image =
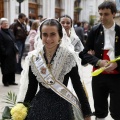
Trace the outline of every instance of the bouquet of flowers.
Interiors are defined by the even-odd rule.
[[[28,110],[28,106],[27,108],[23,103],[16,103],[17,95],[14,94],[16,93],[8,92],[8,94],[4,97],[5,101],[2,102],[6,103],[10,105],[6,106],[3,112],[2,117],[3,120],[7,119],[12,120],[24,120],[26,118]]]

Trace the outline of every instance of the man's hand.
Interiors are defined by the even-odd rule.
[[[100,60],[99,65],[99,67],[107,67],[108,66],[108,62],[110,61],[106,60]]]
[[[117,63],[115,62],[112,62],[108,63],[108,64],[105,69],[106,72],[110,73],[111,72],[116,68],[117,68]]]

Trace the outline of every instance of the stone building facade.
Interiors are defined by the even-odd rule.
[[[43,15],[43,17],[48,18],[57,18],[64,14],[67,14],[71,16],[73,20],[74,16],[74,6],[75,0],[24,0],[20,5],[18,1],[17,3],[17,0],[0,0],[0,18],[3,17],[4,17],[8,18],[10,23],[12,23],[13,22],[16,17],[17,19],[19,12],[19,6],[21,9],[21,13],[22,13],[26,14],[28,18],[33,19],[38,19],[38,15]]]
[[[20,4],[16,1],[20,1],[18,0],[0,0],[0,18],[3,17],[4,17],[8,18],[10,23],[11,23],[15,20],[14,19],[18,17],[19,11],[19,7],[21,8],[21,12],[26,14],[27,17],[31,19],[38,19],[38,15],[43,15],[44,18],[58,18],[62,15],[66,14],[70,16],[74,21],[75,22],[79,20],[80,21],[85,21],[89,22],[91,16],[94,20],[94,23],[97,23],[99,19],[98,8],[97,8],[99,4],[103,2],[105,0],[22,0],[24,1]],[[116,16],[115,20],[119,25],[120,23],[120,12],[118,12]],[[116,1],[114,0],[113,0],[111,1]]]

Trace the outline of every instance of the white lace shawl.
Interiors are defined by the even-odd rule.
[[[72,27],[70,31],[71,32],[70,35],[71,43],[74,47],[75,52],[81,52],[84,48],[84,47],[81,41],[78,36],[77,36],[73,27]]]
[[[51,71],[55,78],[61,82],[63,82],[64,78],[65,75],[70,72],[71,69],[75,66],[76,66],[76,62],[73,54],[69,50],[65,48],[60,46],[57,50],[56,55],[54,58],[53,63],[52,61],[52,66]],[[25,97],[28,87],[29,82],[28,77],[29,68],[30,64],[31,58],[33,55],[38,56],[39,52],[37,50],[33,50],[35,51],[30,52],[26,58],[25,61],[23,69],[21,76],[20,83],[21,85],[20,86],[19,93],[17,98],[17,102],[23,102],[25,98]],[[40,83],[41,82],[40,77],[37,77],[37,79]],[[32,69],[33,72],[36,76],[36,71],[35,73],[34,69]],[[44,54],[43,49],[41,49],[41,53]]]

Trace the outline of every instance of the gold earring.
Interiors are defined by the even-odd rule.
[[[61,42],[61,38],[58,42],[59,45]]]

